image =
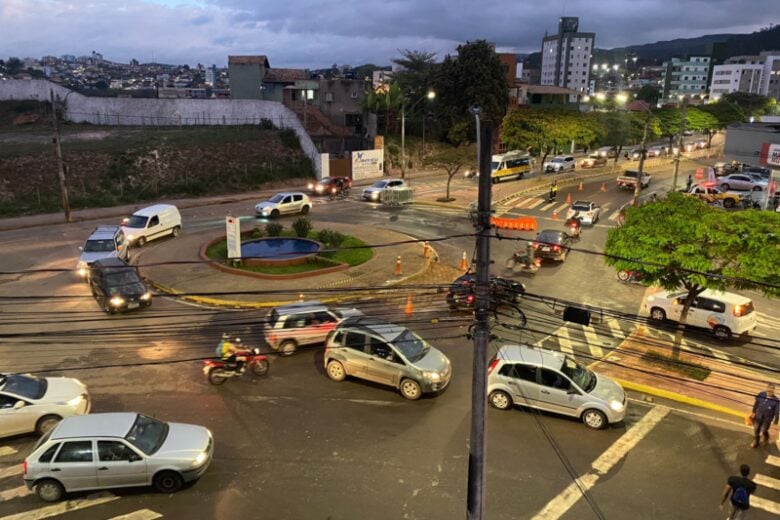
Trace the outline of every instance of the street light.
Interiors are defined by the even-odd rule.
[[[405,167],[406,165],[405,154],[405,104],[406,98],[404,97],[402,101],[401,114],[402,123],[401,134],[401,177],[405,179]],[[426,95],[426,96],[419,99],[409,108],[410,112],[422,101],[426,99],[432,100],[436,97],[435,91],[429,90]]]

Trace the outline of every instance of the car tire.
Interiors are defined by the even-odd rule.
[[[599,430],[605,428],[608,424],[606,416],[603,412],[595,409],[587,409],[582,415],[582,422],[587,426],[593,429]]]
[[[723,202],[723,206],[726,208],[733,208],[735,205],[735,201],[732,199],[725,199]]]
[[[727,327],[722,325],[718,325],[713,329],[713,333],[716,339],[723,341],[725,341],[731,338],[732,334],[731,330]]]
[[[405,378],[400,383],[399,388],[401,395],[405,398],[409,400],[417,400],[422,396],[422,391],[419,383],[413,379]]]
[[[61,483],[53,479],[45,479],[35,483],[35,492],[40,499],[46,502],[58,502],[65,496],[65,490]]]
[[[289,356],[293,355],[296,351],[298,347],[297,343],[293,340],[284,340],[279,346],[278,351],[281,356]]]
[[[307,215],[309,213],[310,209],[311,208],[307,205],[305,206],[303,206],[301,212],[303,215]]]
[[[42,416],[36,423],[36,430],[37,435],[42,436],[52,430],[63,419],[59,415],[51,414]]]
[[[728,191],[730,186],[726,183],[724,183],[720,185],[720,189],[721,187],[723,191]]]
[[[275,209],[270,213],[270,218],[278,218],[280,214],[279,210]]]
[[[181,228],[180,226],[175,226],[172,231],[171,235],[175,238],[180,236]]]
[[[155,474],[153,481],[154,488],[161,493],[174,493],[183,487],[183,479],[179,473],[172,471],[163,471]]]
[[[342,363],[338,361],[334,360],[330,360],[326,366],[326,370],[328,377],[332,380],[336,382],[343,382],[346,378],[346,372]]]
[[[489,396],[489,402],[491,406],[499,410],[507,410],[511,409],[513,404],[510,396],[505,392],[497,390],[492,392]]]
[[[146,243],[147,241],[145,237],[142,236],[138,238],[138,239],[136,242],[137,247],[143,247]]]
[[[650,318],[655,321],[665,321],[667,317],[665,311],[662,309],[658,307],[653,307],[650,311]]]

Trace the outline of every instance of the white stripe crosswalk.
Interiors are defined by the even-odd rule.
[[[600,324],[594,324],[594,326],[585,326],[569,323],[560,327],[547,336],[536,341],[534,345],[543,348],[560,351],[573,356],[583,356],[587,362],[601,359],[621,343],[626,336],[635,328],[635,324],[625,324],[626,330],[622,328],[617,320],[610,320]]]

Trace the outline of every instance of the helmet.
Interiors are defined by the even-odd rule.
[[[224,340],[228,340],[230,337],[229,333],[223,333],[222,335],[222,339]]]

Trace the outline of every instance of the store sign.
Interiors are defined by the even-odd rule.
[[[767,166],[780,168],[780,144],[763,143],[762,148],[761,156],[761,160],[762,164],[766,164]]]
[[[379,177],[383,176],[384,149],[370,150],[355,151],[351,152],[352,170],[352,180],[358,180]]]

